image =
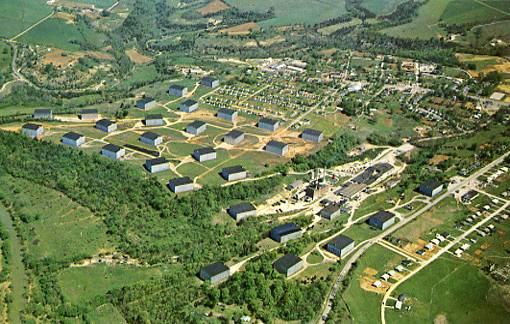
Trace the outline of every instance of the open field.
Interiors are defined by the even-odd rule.
[[[51,7],[47,6],[45,0],[21,0],[13,1],[5,0],[0,2],[0,27],[0,37],[11,37],[16,35],[46,16],[51,13]]]
[[[274,7],[276,17],[259,23],[263,26],[284,25],[300,23],[305,24],[314,24],[329,19],[340,16],[346,13],[344,0],[337,1],[333,0],[291,0],[283,1],[261,0],[257,1],[245,0],[227,0],[226,2],[230,5],[238,8],[243,11],[252,10],[250,11],[267,12],[269,8]]]
[[[443,256],[397,288],[394,295],[398,296],[402,292],[408,296],[406,304],[413,306],[410,311],[394,311],[387,308],[386,315],[387,321],[391,323],[423,323],[427,322],[456,323],[505,323],[510,316],[510,312],[504,307],[508,302],[503,295],[502,290],[498,287],[479,270],[474,266],[451,256]]]
[[[0,43],[0,86],[11,79],[11,70],[12,52],[11,48],[7,43],[1,42]]]
[[[441,20],[449,24],[458,24],[481,23],[493,22],[500,19],[504,19],[510,16],[510,11],[507,15],[499,11],[502,9],[495,9],[483,4],[485,3],[489,5],[490,1],[462,0],[454,0],[449,2],[441,16],[440,15]],[[507,12],[509,7],[507,1]]]
[[[141,54],[137,49],[134,48],[126,50],[126,54],[133,63],[138,64],[143,64],[148,63],[152,61],[152,58],[148,56]]]
[[[246,23],[239,25],[227,28],[220,30],[220,33],[222,33],[233,36],[238,35],[245,35],[249,34],[253,31],[257,31],[260,30],[260,26],[253,22],[248,22],[250,23]]]
[[[390,13],[394,11],[399,4],[405,2],[405,0],[383,0],[385,1],[377,0],[364,0],[360,3],[362,7],[367,9],[377,15],[385,15]]]

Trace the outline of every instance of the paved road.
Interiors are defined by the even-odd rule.
[[[326,323],[322,318],[327,318],[331,309],[328,305],[328,300],[335,297],[339,287],[337,283],[342,281],[349,272],[352,266],[367,249],[378,241],[382,239],[386,236],[396,231],[415,219],[433,207],[456,191],[458,189],[469,184],[469,182],[475,179],[496,165],[502,162],[506,156],[510,155],[510,151],[504,154],[476,172],[463,180],[449,187],[446,192],[441,195],[430,202],[424,207],[383,232],[381,234],[358,245],[357,250],[349,258],[345,264],[338,277],[335,284],[326,300],[323,304],[323,310],[318,323]]]

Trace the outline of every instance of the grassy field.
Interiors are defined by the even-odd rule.
[[[80,304],[91,300],[96,296],[104,295],[110,290],[133,284],[140,281],[160,276],[160,270],[155,268],[150,268],[122,265],[97,265],[93,266],[68,268],[59,273],[58,280],[64,295],[69,301],[75,304]]]
[[[64,50],[73,51],[80,49],[80,46],[74,42],[87,42],[99,46],[104,42],[104,35],[94,31],[82,24],[81,26],[81,30],[75,25],[66,24],[63,20],[57,19],[48,19],[21,37],[23,41],[30,43],[59,48]]]
[[[388,14],[395,10],[397,6],[401,3],[405,2],[405,0],[383,0],[385,1],[377,0],[364,0],[361,2],[361,6],[376,14],[377,15],[383,15]]]
[[[449,24],[483,23],[488,22],[492,22],[499,19],[503,19],[508,16],[497,10],[484,5],[475,0],[454,0],[449,2],[442,15],[440,16],[441,20]],[[508,11],[508,1],[506,10]]]
[[[368,249],[362,257],[358,260],[357,265],[354,271],[349,285],[343,294],[344,299],[350,311],[354,323],[380,323],[380,306],[382,299],[382,295],[374,292],[370,292],[363,289],[360,284],[366,275],[364,271],[368,268],[374,269],[378,273],[374,276],[380,276],[383,272],[391,269],[399,263],[402,257],[378,245],[374,245]]]
[[[48,15],[51,11],[51,7],[47,6],[45,0],[18,0],[14,1],[4,0],[0,2],[0,27],[0,37],[11,37],[21,32],[39,20]]]
[[[88,318],[90,319],[92,323],[126,323],[126,322],[116,307],[111,304],[105,304],[98,307],[92,312],[88,314]]]
[[[437,36],[440,32],[436,25],[449,3],[455,0],[430,0],[418,9],[418,16],[413,19],[410,23],[392,27],[382,30],[382,32],[388,35],[396,37],[409,38],[429,39]]]
[[[107,8],[114,4],[117,1],[115,0],[71,0],[67,0],[67,2],[70,2],[82,4],[89,4],[93,5],[98,8]]]
[[[388,308],[386,318],[389,323],[432,323],[439,319],[441,323],[505,323],[510,316],[510,312],[504,308],[504,299],[499,289],[480,271],[474,266],[449,256],[440,258],[398,288],[394,295],[405,293],[409,298],[412,307],[410,311],[395,312]]]
[[[276,17],[259,23],[262,27],[267,27],[275,25],[301,24],[313,24],[336,17],[340,16],[346,13],[344,0],[291,0],[283,1],[261,0],[257,1],[245,0],[226,0],[228,4],[237,8],[243,11],[249,11],[247,10],[262,12],[269,10],[269,8],[274,7]]]

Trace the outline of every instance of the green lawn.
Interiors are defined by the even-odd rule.
[[[413,306],[410,311],[397,312],[387,309],[386,318],[389,323],[431,323],[443,315],[448,323],[506,323],[510,317],[510,312],[504,307],[505,299],[501,294],[501,290],[476,267],[451,256],[443,256],[427,267],[408,281],[404,283],[395,291],[394,296],[404,292],[409,298],[409,304]]]
[[[259,23],[265,27],[276,25],[301,24],[313,24],[346,14],[345,4],[345,0],[288,0],[284,1],[262,0],[255,1],[249,0],[226,0],[227,3],[243,11],[250,11],[266,12],[269,8],[274,7],[276,17]]]
[[[46,5],[46,0],[2,0],[0,3],[0,37],[12,37],[24,30],[39,20],[50,14],[52,8]]]
[[[155,277],[159,277],[161,274],[159,269],[124,265],[97,265],[93,266],[68,268],[59,273],[58,278],[59,284],[66,299],[75,304],[80,304],[91,300],[96,296],[102,296],[110,290],[126,286]]]

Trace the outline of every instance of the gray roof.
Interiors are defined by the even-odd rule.
[[[162,157],[160,157],[158,158],[146,160],[145,164],[149,167],[152,166],[157,165],[164,164],[169,162],[166,158]]]
[[[204,267],[201,270],[207,273],[211,276],[214,276],[229,270],[229,269],[227,266],[220,262],[216,262],[216,263],[211,264]]]
[[[69,139],[75,141],[82,137],[83,137],[83,135],[73,132],[69,132],[65,134],[61,137],[64,138]]]
[[[29,123],[26,124],[21,127],[24,129],[34,130],[38,130],[41,127],[43,126],[35,124]]]
[[[297,264],[301,262],[302,260],[301,258],[293,254],[287,254],[275,261],[274,266],[283,269],[288,269]]]
[[[203,78],[202,77],[202,81],[206,82],[210,82],[217,81],[218,79],[211,76],[207,76]]]
[[[301,231],[300,230],[299,226],[294,223],[286,223],[273,228],[271,231],[271,234],[274,235],[281,235],[279,236],[285,235],[299,231]]]
[[[266,146],[270,146],[275,147],[279,149],[282,149],[289,145],[287,144],[282,142],[271,140],[272,141],[268,142]]]
[[[244,202],[239,204],[231,206],[229,209],[229,212],[233,214],[235,214],[247,212],[256,210],[255,206],[252,204],[248,202]]]
[[[245,168],[239,165],[234,166],[228,167],[223,168],[221,172],[224,173],[229,174],[233,174],[243,172],[247,171],[246,170]]]
[[[330,244],[341,250],[353,242],[354,242],[352,239],[344,235],[339,235],[330,241],[328,244]]]
[[[137,102],[137,104],[142,104],[144,105],[151,102],[155,101],[155,99],[150,97],[146,97],[139,99]]]
[[[220,113],[231,116],[235,114],[237,111],[231,109],[225,108],[223,108],[218,110],[218,113]]]
[[[443,184],[441,183],[435,179],[429,179],[421,184],[421,186],[430,190],[433,190],[441,186]]]
[[[187,107],[193,106],[194,105],[198,103],[198,102],[192,99],[189,99],[185,101],[180,104],[180,106]]]
[[[82,109],[80,112],[80,114],[98,114],[98,110],[96,109]]]
[[[204,147],[206,148],[201,148],[194,150],[193,154],[203,155],[212,153],[216,152],[216,150],[210,147]]]
[[[231,137],[236,138],[245,134],[244,132],[237,130],[233,130],[231,131],[224,136],[229,137]]]
[[[188,177],[181,177],[179,178],[174,178],[170,180],[169,181],[168,185],[171,186],[177,186],[191,184],[194,182]]]
[[[188,124],[189,127],[193,127],[193,128],[197,129],[205,125],[207,123],[200,121],[193,121],[192,123]]]
[[[115,123],[110,120],[106,119],[102,119],[98,121],[97,120],[96,125],[100,125],[101,126],[107,127]]]
[[[48,115],[52,113],[52,110],[51,109],[41,108],[37,108],[39,109],[34,109],[34,114],[39,114]]]
[[[103,149],[111,152],[115,152],[115,153],[121,150],[123,148],[116,145],[110,143],[106,145],[101,149]]]
[[[145,120],[158,120],[163,119],[163,116],[160,114],[150,114],[145,116]]]
[[[317,130],[311,129],[305,129],[303,132],[303,134],[319,137],[321,134],[322,136],[322,132]]]
[[[262,123],[274,125],[278,123],[279,121],[267,118],[262,118],[259,120],[259,124]]]
[[[376,220],[380,222],[380,223],[384,223],[395,216],[395,214],[391,212],[383,210],[380,210],[375,214],[370,217],[371,220]]]
[[[339,205],[335,204],[331,204],[325,207],[321,210],[321,213],[327,213],[332,214],[338,211],[341,207]]]
[[[146,138],[151,140],[155,140],[161,136],[161,135],[158,134],[153,132],[146,132],[142,134],[141,137]]]

